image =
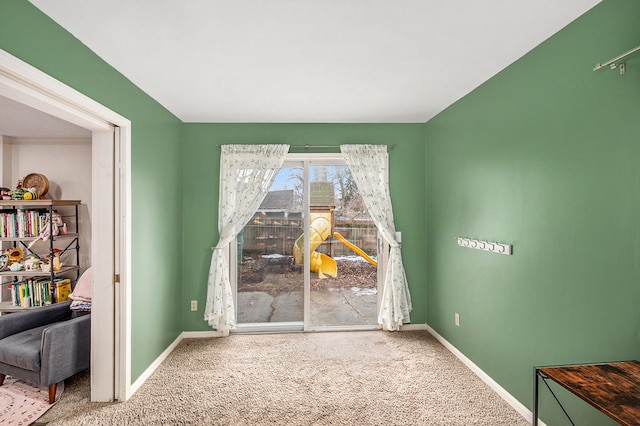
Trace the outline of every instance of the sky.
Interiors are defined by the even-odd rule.
[[[297,174],[302,175],[302,167],[284,167],[278,172],[270,190],[294,189],[296,183],[296,179],[289,179],[291,175]],[[323,170],[326,170],[328,180],[331,180],[335,171],[335,166],[325,166]],[[311,166],[310,172],[312,181],[315,180],[314,172],[320,169],[319,166]]]

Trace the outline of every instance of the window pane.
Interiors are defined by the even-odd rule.
[[[296,240],[302,233],[303,217],[301,200],[303,176],[301,167],[290,168],[284,167],[279,171],[269,192],[252,219],[238,236],[237,243],[237,323],[254,323],[303,321],[303,276],[301,267],[296,267],[293,261],[293,247]]]
[[[310,238],[311,259],[320,258],[319,267],[311,266],[310,299],[310,326],[372,325],[376,324],[377,288],[377,231],[367,212],[348,167],[344,165],[331,165],[327,166],[310,166],[310,219],[311,223]]]

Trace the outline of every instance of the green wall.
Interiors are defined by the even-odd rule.
[[[428,323],[527,407],[531,407],[533,366],[618,360],[640,359],[640,171],[640,54],[627,60],[627,75],[606,69],[595,73],[592,67],[640,44],[640,2],[633,0],[606,0],[426,124],[427,307]],[[513,243],[513,257],[457,247],[456,235]],[[602,415],[559,390],[577,425],[614,424]],[[544,390],[542,418],[550,425],[568,424]],[[454,326],[454,312],[460,313],[461,327]]]
[[[0,47],[110,108],[132,121],[133,298],[132,379],[136,379],[182,331],[210,331],[202,318],[211,248],[217,240],[217,205],[220,143],[342,144],[347,143],[397,144],[390,154],[390,184],[398,231],[403,231],[403,254],[414,306],[412,323],[428,323],[524,404],[530,407],[533,365],[539,365],[640,358],[640,227],[635,224],[640,212],[638,158],[640,127],[640,54],[627,61],[627,76],[610,70],[590,71],[596,62],[605,60],[640,44],[640,3],[634,0],[607,0],[426,124],[184,124],[25,0],[0,1]],[[456,235],[513,243],[514,256],[504,256],[456,247]],[[579,424],[608,424],[602,415],[561,393]],[[549,424],[565,424],[557,408],[544,395],[543,418]],[[191,299],[200,300],[198,313],[189,312]],[[461,314],[461,327],[453,326],[454,312]]]
[[[397,229],[403,232],[402,253],[414,307],[411,317],[412,323],[426,323],[424,263],[426,257],[424,210],[424,205],[421,201],[424,193],[424,124],[190,124],[184,126],[183,140],[184,144],[183,163],[185,187],[183,191],[184,217],[183,322],[183,329],[187,331],[212,330],[202,318],[206,300],[207,279],[212,247],[216,244],[218,236],[217,227],[219,171],[220,150],[217,145],[228,144],[286,143],[292,145],[336,145],[349,143],[396,144],[389,156],[390,179],[390,189]],[[200,300],[198,312],[189,312],[188,302],[193,299]]]
[[[25,0],[1,0],[0,5],[0,48],[81,92],[132,121],[132,220],[133,224],[132,243],[133,274],[131,278],[133,304],[132,315],[132,380],[136,379],[181,332],[180,291],[181,268],[182,220],[181,192],[182,182],[180,135],[182,123],[174,116],[89,50],[70,34]]]

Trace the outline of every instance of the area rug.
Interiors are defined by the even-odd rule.
[[[0,425],[5,426],[24,426],[32,424],[50,408],[55,404],[49,404],[48,399],[48,387],[39,387],[11,377],[7,377],[0,389]],[[57,385],[55,400],[58,401],[64,389],[64,381]]]

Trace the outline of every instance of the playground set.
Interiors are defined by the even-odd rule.
[[[316,251],[317,248],[328,238],[332,236],[359,255],[372,265],[377,266],[377,261],[368,256],[362,249],[347,240],[339,232],[332,232],[333,224],[333,209],[328,212],[312,212],[310,215],[310,235],[309,239],[310,245],[310,271],[317,273],[319,278],[333,277],[337,277],[337,264],[335,260],[326,254]],[[304,265],[304,233],[298,237],[294,244],[293,251],[294,262],[299,265]]]
[[[377,266],[377,262],[364,251],[375,252],[377,230],[370,218],[348,219],[336,214],[336,209],[334,183],[314,180],[311,184],[309,213],[310,233],[310,271],[318,274],[318,278],[337,277],[337,263],[333,257],[355,252],[372,265]],[[278,266],[283,267],[287,264],[292,267],[304,265],[304,232],[300,234],[305,219],[299,207],[295,207],[294,190],[276,190],[268,193],[254,218],[244,229],[238,239],[238,259],[242,262],[244,258],[256,260],[256,256],[263,257],[268,254],[265,268]],[[333,242],[341,242],[345,250]]]

